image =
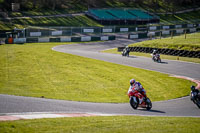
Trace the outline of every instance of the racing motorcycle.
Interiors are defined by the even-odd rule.
[[[126,56],[129,57],[129,52],[131,51],[127,48],[125,48],[124,50],[123,48],[122,55],[122,56]]]
[[[129,101],[131,106],[133,109],[137,109],[138,107],[145,108],[148,110],[150,110],[152,108],[152,104],[150,99],[149,98],[145,98],[140,92],[136,91],[134,91],[130,97],[130,101]]]
[[[194,103],[195,104],[199,107],[197,108],[200,108],[200,95],[199,90],[195,89],[195,86],[191,86],[191,90],[190,97],[191,99]]]
[[[151,56],[154,56],[152,58],[154,62],[162,63],[161,62],[160,54],[156,54]]]

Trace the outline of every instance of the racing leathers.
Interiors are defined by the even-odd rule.
[[[152,57],[152,59],[154,59],[156,55],[157,54],[159,53],[155,50],[153,50]]]
[[[140,83],[141,82],[136,82],[130,86],[128,91],[128,95],[129,97],[132,96],[135,91],[137,91],[142,94],[145,98],[147,97],[146,94],[146,92],[143,87]]]

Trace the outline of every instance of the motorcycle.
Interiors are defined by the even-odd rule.
[[[152,104],[150,99],[149,98],[145,98],[142,94],[137,91],[135,91],[131,94],[130,98],[130,102],[129,100],[131,106],[133,109],[137,109],[138,107],[145,108],[148,110],[150,110],[152,108]]]
[[[126,56],[129,57],[129,51],[130,53],[129,49],[127,49],[125,48],[122,52],[122,56]]]
[[[191,89],[190,98],[194,103],[195,104],[199,107],[197,108],[200,108],[200,95],[199,90],[195,89],[195,86],[191,86]]]
[[[153,56],[153,61],[156,62],[160,63],[161,61],[160,54],[156,54],[154,55]]]
[[[154,62],[162,63],[161,62],[160,54],[156,54],[151,56],[154,56],[152,58]]]

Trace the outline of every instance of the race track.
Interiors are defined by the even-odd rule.
[[[102,114],[125,115],[131,115],[170,116],[200,117],[200,109],[195,105],[192,102],[188,96],[186,97],[165,101],[153,102],[153,106],[152,110],[148,111],[144,109],[133,110],[129,104],[130,103],[121,103],[117,104],[107,103],[99,103],[79,102],[60,100],[47,99],[39,98],[26,97],[5,95],[0,94],[0,114],[14,113],[35,112],[42,112],[46,113],[50,112],[79,113],[93,113]],[[71,45],[63,45],[54,47],[53,50],[60,52],[68,53],[72,54],[86,57],[105,61],[114,63],[119,64],[151,70],[174,75],[178,75],[192,78],[200,81],[200,64],[176,61],[166,60],[162,60],[162,63],[155,63],[149,58],[132,56],[128,58],[115,54],[103,53],[98,51],[107,49],[114,48],[121,46],[125,46],[128,44],[135,42],[135,41],[121,38],[114,41],[100,42],[94,42]],[[138,41],[142,40],[137,40]]]

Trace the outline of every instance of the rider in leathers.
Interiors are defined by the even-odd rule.
[[[194,93],[194,97],[191,98],[193,98],[200,97],[200,93],[199,89],[194,86],[191,86],[191,88]]]
[[[146,100],[146,97],[147,99],[146,92],[140,82],[136,82],[135,79],[131,79],[130,82],[130,86],[128,91],[128,95],[129,97],[133,95],[134,91],[136,91],[136,90],[143,95]]]
[[[152,59],[155,58],[156,54],[158,54],[157,50],[154,49],[152,53]]]

